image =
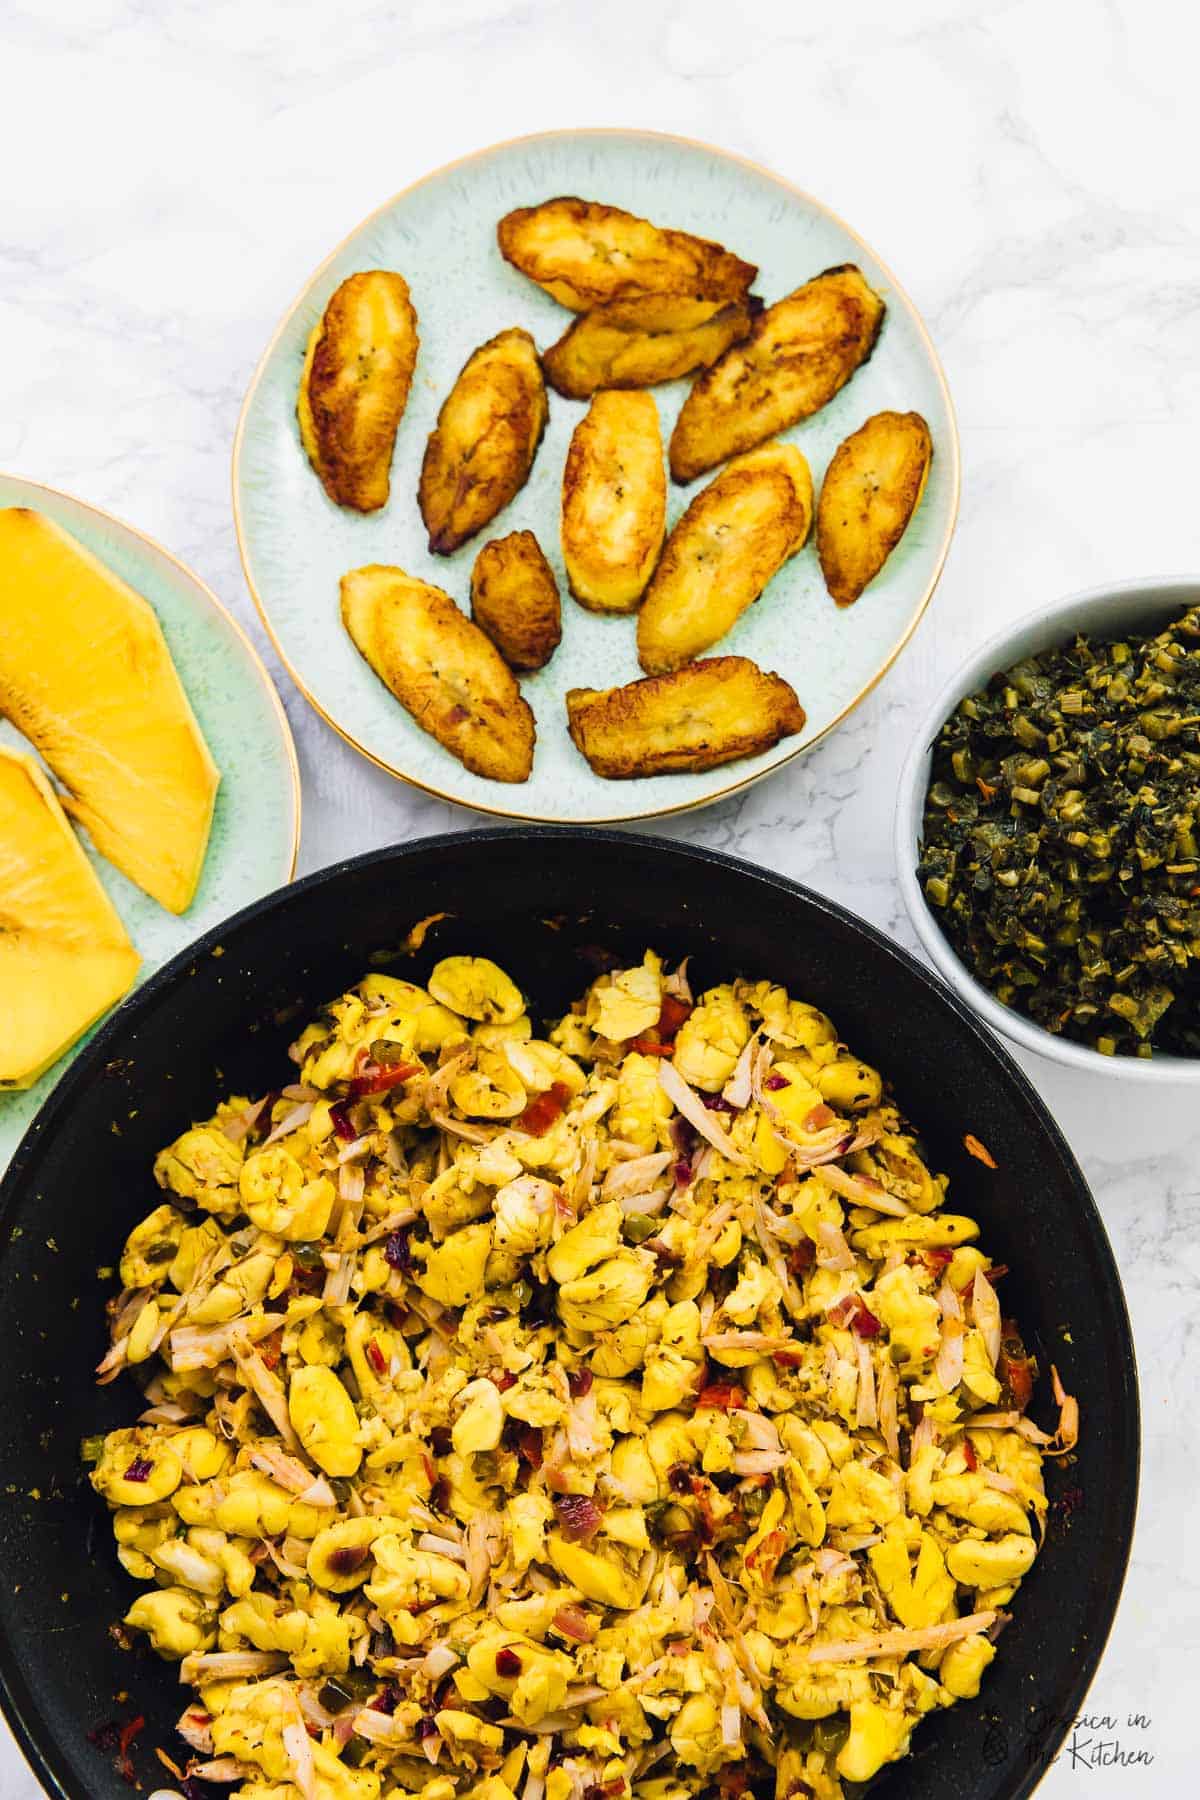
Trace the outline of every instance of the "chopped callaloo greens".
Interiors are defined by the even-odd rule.
[[[1094,643],[1084,638],[1024,660],[961,702],[938,736],[925,808],[919,876],[934,916],[970,971],[1001,1000],[1049,1031],[1081,1041],[1106,1054],[1200,1053],[1200,606],[1153,638]]]
[[[997,1293],[1002,1279],[871,1068],[846,1049],[826,1015],[765,981],[716,986],[699,999],[650,951],[639,966],[606,974],[540,1039],[513,980],[486,958],[446,957],[423,987],[375,973],[330,1005],[292,1046],[300,1080],[256,1098],[233,1097],[161,1152],[153,1170],[166,1196],[125,1242],[101,1382],[129,1369],[145,1395],[137,1423],[84,1443],[93,1485],[111,1506],[120,1562],[145,1588],[124,1617],[193,1690],[180,1722],[192,1778],[233,1784],[245,1800],[680,1800],[703,1793],[836,1799],[903,1754],[922,1715],[977,1694],[1016,1587],[1035,1559],[1046,1514],[1042,1459],[1075,1445],[1079,1411],[1051,1370],[1059,1427],[1051,1437],[1026,1416],[1037,1371]]]

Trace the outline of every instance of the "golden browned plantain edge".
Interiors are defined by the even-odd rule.
[[[884,411],[872,416],[840,445],[831,460],[822,485],[817,514],[817,552],[828,591],[840,606],[852,605],[881,570],[900,541],[920,503],[934,452],[929,427],[920,413]]]
[[[488,523],[514,498],[527,479],[548,418],[544,379],[532,336],[520,327],[503,330],[471,354],[439,411],[437,423],[427,442],[419,480],[418,499],[431,553],[449,555]]]
[[[297,415],[303,446],[331,501],[363,513],[380,509],[389,498],[390,468],[398,428],[406,407],[419,347],[417,317],[405,279],[395,271],[377,270],[352,274],[335,291],[309,338],[297,402]]]
[[[754,280],[758,270],[714,241],[656,225],[623,209],[573,196],[558,196],[531,207],[517,208],[499,220],[497,242],[503,258],[570,310],[584,311],[607,302],[651,294],[687,294],[695,298],[726,301],[741,298]]]
[[[547,663],[562,638],[561,603],[555,577],[534,534],[525,529],[485,543],[475,559],[471,581],[472,619],[495,645],[511,668],[521,672],[535,672]]]
[[[393,566],[371,565],[348,572],[341,580],[342,621],[361,655],[416,722],[473,773],[492,780],[517,784],[527,780],[531,771],[536,733],[533,715],[505,661],[489,638],[459,610],[449,595]]]
[[[853,264],[828,269],[760,313],[747,336],[697,378],[681,409],[671,436],[669,454],[672,479],[682,484],[815,414],[833,398],[872,354],[885,314],[885,303]]]
[[[566,697],[570,736],[595,773],[606,779],[638,779],[662,774],[702,772],[771,748],[783,738],[801,732],[805,723],[805,712],[790,684],[777,674],[764,672],[746,657],[724,656],[697,662],[668,675],[649,677],[609,690],[571,689]]]

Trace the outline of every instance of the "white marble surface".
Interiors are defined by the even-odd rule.
[[[0,467],[70,489],[143,527],[189,561],[262,640],[240,574],[229,504],[229,450],[241,395],[269,330],[317,261],[371,207],[433,165],[523,130],[585,123],[651,126],[710,139],[776,167],[850,219],[903,280],[933,329],[959,409],[965,476],[960,530],[932,610],[898,667],[826,747],[748,794],[663,829],[781,867],[911,942],[891,874],[890,825],[898,761],[919,710],[972,643],[1042,600],[1119,575],[1198,570],[1196,421],[1200,408],[1200,193],[1188,14],[1163,0],[908,0],[807,8],[782,0],[731,10],[727,0],[606,0],[602,8],[544,0],[452,0],[318,7],[309,0],[8,0],[0,140],[5,195],[0,247]],[[1150,1766],[1085,1768],[1064,1755],[1039,1791],[1051,1800],[1092,1793],[1175,1796],[1192,1788],[1193,1697],[1200,1672],[1200,1538],[1192,1529],[1200,1463],[1192,1414],[1200,1373],[1200,1125],[1196,1103],[1079,1079],[1039,1061],[1030,1068],[1090,1175],[1123,1269],[1139,1348],[1145,1419],[1144,1498],[1131,1576],[1088,1709],[1119,1724],[1079,1733],[1150,1752]],[[348,750],[279,676],[300,747],[306,806],[302,869],[397,838],[466,826],[471,818],[406,791]],[[0,1742],[2,1800],[33,1800],[39,1790],[7,1738]]]

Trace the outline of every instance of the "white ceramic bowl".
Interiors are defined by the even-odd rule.
[[[1129,632],[1147,636],[1200,599],[1200,576],[1145,578],[1086,590],[1035,612],[989,640],[958,671],[939,694],[917,731],[901,774],[895,818],[895,850],[900,887],[913,925],[927,955],[940,975],[989,1026],[1023,1048],[1082,1072],[1099,1072],[1140,1082],[1200,1085],[1200,1060],[1160,1054],[1147,1059],[1126,1055],[1108,1057],[1077,1042],[1051,1034],[1001,1002],[972,976],[941,930],[918,882],[917,866],[925,797],[929,783],[933,745],[942,725],[963,697],[984,687],[992,674],[1007,669],[1024,657],[1068,641],[1081,632],[1099,641]]]

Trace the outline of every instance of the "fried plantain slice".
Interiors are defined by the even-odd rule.
[[[571,593],[585,607],[596,612],[628,613],[636,609],[661,550],[665,529],[666,481],[657,406],[650,394],[635,392],[600,391],[573,433],[564,467],[561,521],[561,545]]]
[[[724,302],[741,298],[759,271],[715,242],[681,231],[663,228],[619,208],[571,196],[559,196],[532,207],[517,208],[500,220],[496,232],[503,258],[570,310],[583,312],[606,302],[650,294],[685,295]]]
[[[763,304],[753,295],[726,302],[675,295],[650,295],[601,305],[577,318],[561,339],[542,354],[542,365],[549,384],[564,397],[587,398],[600,389],[636,389],[658,385],[711,366],[730,346],[745,339]]]
[[[570,689],[566,696],[570,736],[595,773],[607,779],[629,779],[669,773],[701,772],[765,750],[805,727],[805,713],[789,683],[775,673],[765,673],[747,658],[723,656],[697,662],[671,674],[646,678],[609,690]]]
[[[872,416],[837,448],[825,474],[817,511],[817,551],[828,592],[841,607],[852,604],[880,571],[904,533],[922,498],[932,457],[932,441],[927,423],[919,413],[884,411]]]
[[[429,549],[436,554],[450,554],[491,520],[514,497],[527,480],[548,416],[544,382],[533,339],[524,329],[510,327],[472,353],[443,404],[425,450],[418,490],[420,512],[429,534]]]
[[[831,400],[872,353],[885,313],[885,304],[853,264],[827,270],[762,312],[744,342],[732,348],[697,380],[682,406],[670,441],[670,467],[674,481],[685,484],[712,467],[813,415]]]
[[[536,731],[532,712],[520,694],[516,679],[489,638],[461,612],[448,595],[394,567],[371,565],[348,572],[341,580],[341,616],[347,632],[366,661],[423,730],[433,736],[471,772],[493,780],[516,783],[529,779]]]
[[[561,639],[561,604],[555,577],[533,533],[525,529],[486,543],[477,554],[471,581],[472,619],[492,641],[512,669],[532,672],[546,665]]]
[[[390,466],[398,427],[406,406],[419,345],[416,314],[405,278],[393,271],[379,270],[353,274],[338,287],[309,337],[297,403],[297,415],[302,444],[331,501],[366,513],[381,508],[389,497]]]
[[[644,599],[637,625],[638,660],[647,673],[658,674],[680,668],[724,637],[784,563],[804,545],[811,527],[813,504],[811,475],[805,458],[795,446],[775,441],[732,461],[706,488],[696,495],[671,532]]]

